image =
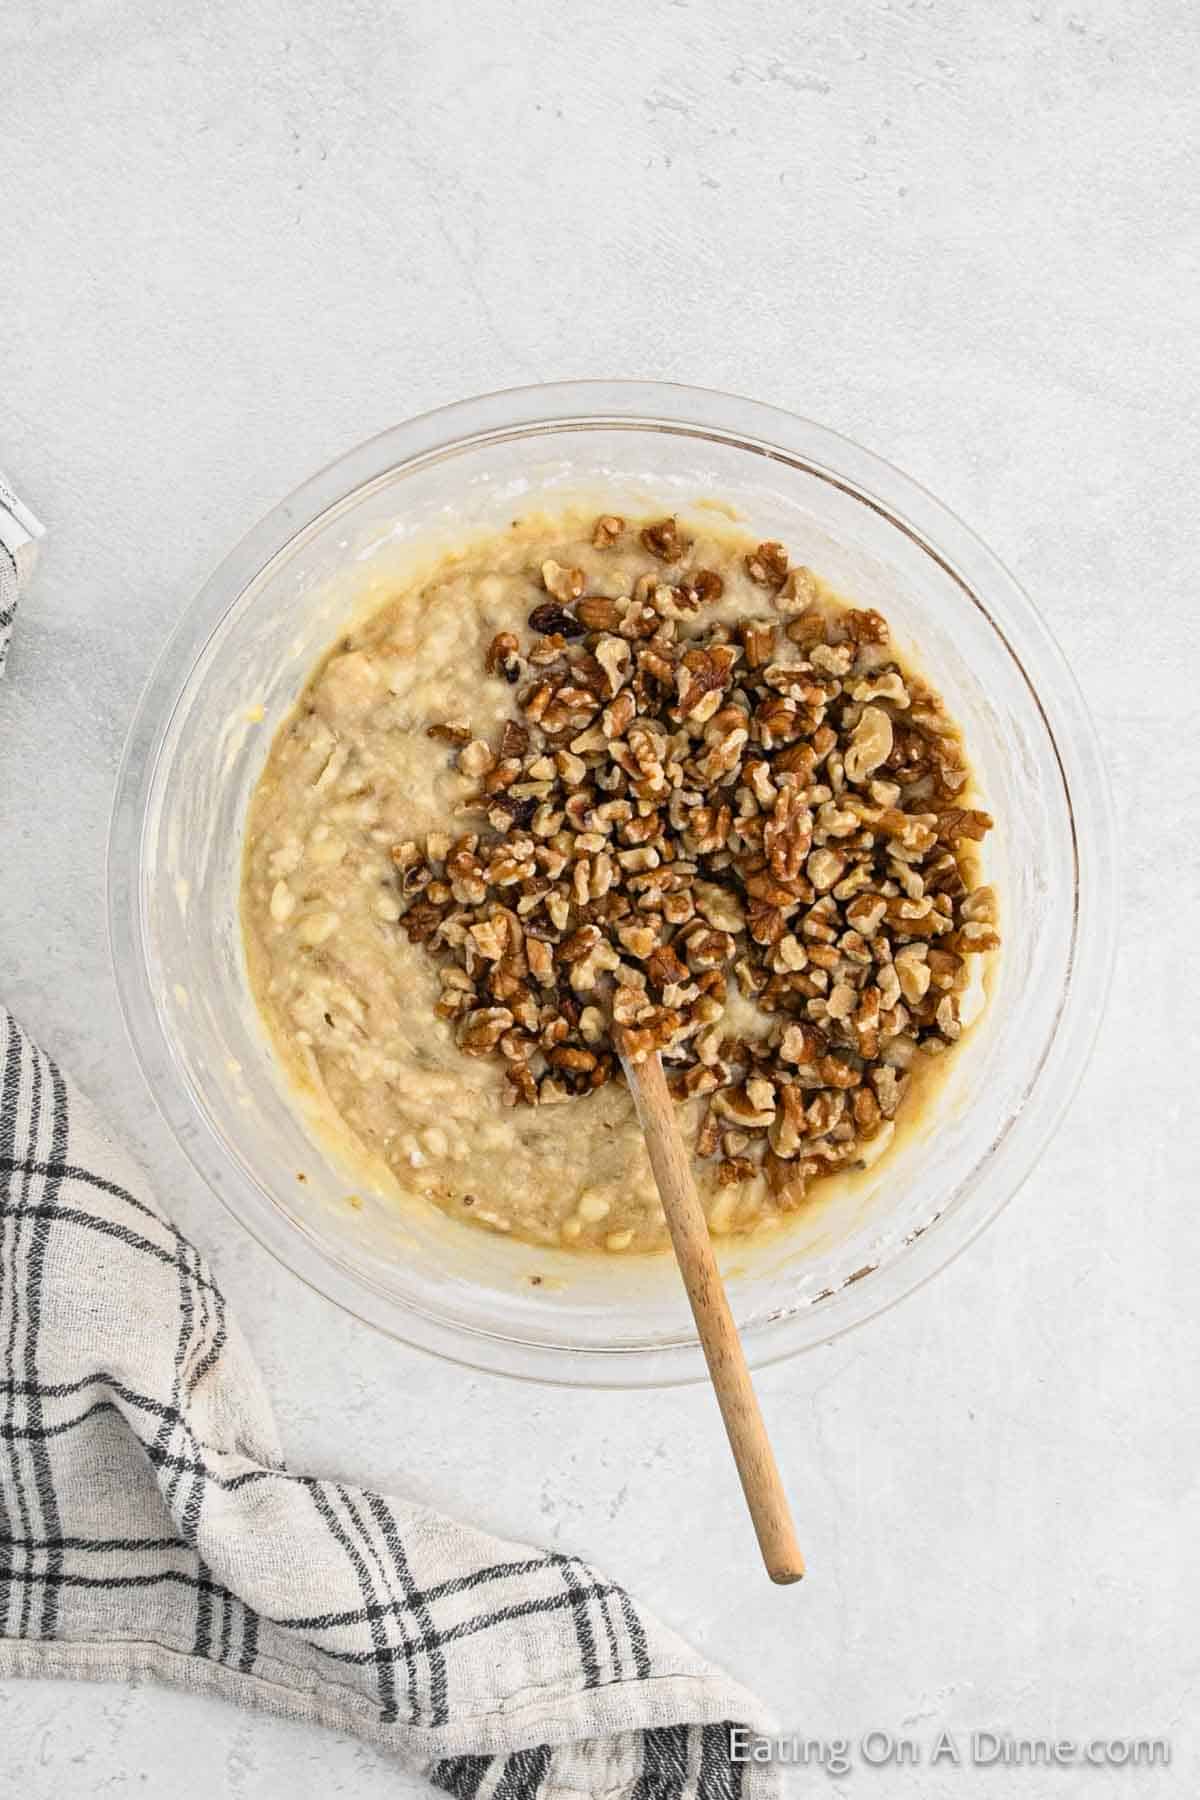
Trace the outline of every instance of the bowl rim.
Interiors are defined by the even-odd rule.
[[[821,1300],[800,1312],[762,1321],[745,1335],[750,1365],[763,1368],[838,1337],[915,1293],[975,1241],[1029,1177],[1077,1089],[1103,1017],[1116,950],[1117,895],[1112,798],[1097,735],[1070,664],[1030,599],[999,557],[928,490],[882,458],[827,427],[756,400],[672,383],[593,379],[500,390],[426,412],[365,440],[309,477],[259,520],[225,556],[168,633],[138,698],[119,764],[107,845],[107,934],[124,1028],[156,1105],[190,1162],[241,1227],[307,1286],[397,1340],[469,1367],[544,1383],[622,1388],[681,1384],[705,1378],[697,1339],[649,1347],[576,1348],[514,1339],[432,1317],[375,1287],[321,1249],[303,1227],[246,1177],[181,1081],[152,989],[141,905],[141,849],[159,756],[192,673],[212,634],[252,582],[371,486],[409,465],[443,459],[483,442],[567,429],[621,428],[706,437],[804,469],[874,509],[934,560],[981,610],[1024,678],[1058,763],[1071,822],[1075,880],[1072,939],[1055,1026],[1004,1141],[1007,1167],[984,1204],[953,1209],[868,1280],[838,1288],[824,1327]],[[1030,660],[1053,676],[1052,725],[1043,691],[1025,669]]]

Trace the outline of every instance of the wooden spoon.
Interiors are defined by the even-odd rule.
[[[766,1569],[772,1581],[783,1584],[798,1581],[804,1574],[804,1560],[796,1541],[791,1514],[715,1258],[706,1221],[659,1057],[656,1053],[635,1062],[627,1052],[625,1033],[617,1032],[617,1046],[641,1124],[675,1252]]]

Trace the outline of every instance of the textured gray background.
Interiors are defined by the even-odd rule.
[[[1200,22],[1187,0],[959,7],[948,0],[803,4],[420,0],[191,0],[10,0],[0,13],[0,456],[53,529],[0,700],[0,981],[8,998],[139,1148],[185,1227],[208,1249],[263,1361],[291,1453],[307,1465],[408,1491],[518,1537],[547,1538],[599,1561],[772,1702],[786,1725],[816,1734],[988,1727],[1071,1735],[1169,1732],[1177,1764],[1164,1774],[855,1772],[850,1784],[890,1800],[1195,1792],[1198,1661],[1195,1116],[1197,952],[1197,152],[1187,135],[1200,71]],[[591,373],[658,376],[743,391],[826,421],[897,461],[975,525],[1024,580],[1068,649],[1109,746],[1121,828],[1124,946],[1101,1046],[1059,1139],[1007,1214],[959,1264],[882,1321],[761,1380],[813,1569],[802,1590],[771,1591],[758,1575],[706,1393],[579,1396],[500,1384],[422,1359],[342,1317],[266,1260],[181,1165],[131,1064],[116,1012],[103,930],[102,858],[113,773],[136,694],[164,632],[216,558],[261,512],[328,457],[408,414],[485,388]],[[124,1794],[390,1796],[413,1789],[388,1761],[346,1742],[169,1693],[9,1684],[0,1690],[5,1790],[36,1800]]]

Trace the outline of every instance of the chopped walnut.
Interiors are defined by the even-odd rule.
[[[687,547],[675,517],[660,520],[643,528],[640,536],[643,547],[658,559],[669,563],[677,561],[682,557]]]
[[[690,579],[690,587],[700,603],[711,603],[721,598],[724,592],[724,581],[720,574],[712,570],[702,569],[695,572]]]
[[[733,625],[704,612],[724,591],[716,571],[687,567],[691,547],[674,517],[641,526],[638,540],[654,562],[621,598],[585,593],[585,571],[547,559],[539,570],[548,598],[530,611],[528,641],[503,632],[487,648],[484,673],[513,685],[513,712],[490,743],[457,719],[428,725],[478,787],[470,832],[396,845],[391,852],[401,928],[441,964],[438,1009],[465,1054],[503,1061],[510,1105],[552,1105],[593,1092],[619,1073],[614,1032],[635,1061],[661,1052],[677,1099],[708,1097],[695,1148],[728,1187],[762,1175],[778,1205],[796,1206],[814,1179],[852,1162],[900,1108],[916,1055],[946,1053],[964,1031],[958,1011],[967,958],[998,946],[996,895],[978,882],[975,845],[992,825],[986,812],[963,803],[969,776],[955,728],[934,692],[890,661],[888,624],[877,612],[842,608],[773,540],[745,556],[746,573],[787,617],[745,618]],[[734,992],[755,1005],[762,1031],[753,1039],[729,1036],[725,1006]],[[593,547],[611,550],[627,526],[605,514],[593,526]]]
[[[787,613],[803,614],[816,607],[819,597],[819,590],[816,578],[811,570],[803,566],[797,566],[788,570],[776,598],[776,603],[780,610]],[[814,646],[821,644],[824,633],[819,629],[820,615],[816,614],[814,621]]]
[[[470,739],[460,750],[458,756],[458,767],[461,773],[472,778],[477,778],[488,773],[496,766],[497,758],[487,743],[479,739]]]
[[[434,722],[427,727],[426,735],[431,739],[445,742],[461,748],[471,741],[472,733],[468,724],[455,721]]]
[[[583,593],[585,582],[584,572],[576,567],[563,567],[553,560],[546,560],[541,566],[542,583],[547,592],[565,605],[579,598]]]
[[[485,671],[490,674],[499,672],[512,684],[519,678],[520,670],[519,646],[517,638],[512,633],[500,633],[492,641],[485,659]]]
[[[869,777],[890,755],[893,744],[893,729],[890,715],[881,706],[872,704],[865,706],[843,757],[844,772],[848,780],[859,783]]]
[[[745,558],[746,571],[752,581],[759,585],[772,588],[781,588],[788,575],[788,555],[783,545],[776,541],[767,541],[759,544],[756,550]]]
[[[592,534],[592,545],[598,549],[607,549],[612,547],[617,541],[625,527],[625,520],[616,515],[602,515],[596,520]]]

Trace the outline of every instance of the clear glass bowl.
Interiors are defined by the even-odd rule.
[[[178,1141],[233,1215],[287,1266],[342,1306],[403,1340],[472,1365],[549,1381],[631,1385],[696,1379],[704,1367],[671,1257],[591,1258],[533,1249],[364,1192],[360,1211],[345,1204],[354,1176],[331,1159],[283,1083],[247,990],[236,900],[244,813],[275,729],[344,616],[352,593],[398,577],[444,547],[504,522],[527,504],[583,501],[619,513],[689,509],[709,497],[732,503],[760,537],[777,537],[848,595],[883,610],[960,721],[996,824],[987,850],[1005,933],[989,1007],[954,1056],[930,1117],[857,1186],[761,1245],[727,1240],[721,1254],[751,1363],[764,1364],[831,1338],[920,1286],[980,1232],[1028,1174],[1076,1085],[1098,1023],[1109,978],[1115,919],[1112,821],[1099,749],[1070,669],[1028,599],[992,554],[936,500],[887,464],[830,431],[769,407],[721,394],[655,384],[590,381],[492,394],[415,419],[368,442],[307,482],[255,527],[217,570],[174,630],[141,699],[120,770],[110,842],[108,917],[121,1002],[139,1061]]]

